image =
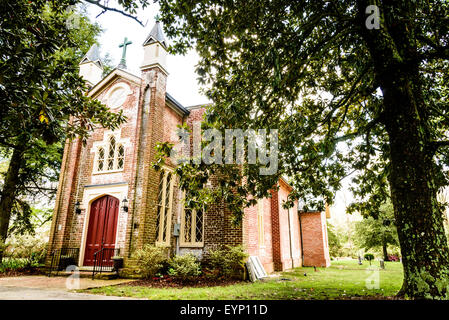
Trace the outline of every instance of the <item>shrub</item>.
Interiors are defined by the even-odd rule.
[[[7,246],[7,244],[3,242],[0,242],[0,255],[2,255],[3,257],[5,250],[6,252]]]
[[[392,254],[390,255],[388,255],[388,261],[394,261],[396,262],[401,260],[399,258],[398,255]]]
[[[39,238],[35,238],[30,236],[17,236],[9,240],[4,251],[4,256],[9,257],[9,258],[22,261],[23,268],[37,267],[45,262],[46,252],[46,244],[45,240]]]
[[[364,259],[369,261],[374,260],[374,255],[370,253],[366,253],[364,256]]]
[[[168,260],[168,256],[166,251],[164,248],[152,245],[146,244],[142,249],[136,250],[131,257],[137,260],[137,270],[143,277],[148,278],[155,276],[164,266]]]
[[[231,276],[244,267],[244,263],[248,255],[244,251],[242,246],[227,246],[223,248],[213,250],[209,250],[207,258],[207,262],[210,268],[218,271],[218,276]]]
[[[7,257],[3,257],[2,263],[0,263],[0,273],[13,270],[24,269],[28,267],[28,262],[24,259],[20,259]]]
[[[200,263],[196,257],[190,253],[183,255],[176,255],[170,260],[168,274],[174,277],[178,278],[182,280],[188,280],[192,278],[201,274],[201,268]]]

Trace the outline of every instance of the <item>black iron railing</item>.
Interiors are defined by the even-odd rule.
[[[94,279],[95,274],[105,272],[110,272],[114,271],[114,262],[113,257],[115,256],[119,256],[120,254],[120,248],[102,248],[93,254],[94,263],[92,275],[92,279]]]
[[[51,259],[50,268],[49,266],[48,276],[51,276],[52,272],[56,271],[57,275],[59,271],[66,270],[70,266],[78,266],[79,256],[79,248],[59,248],[61,249],[56,249],[52,251],[50,255]]]

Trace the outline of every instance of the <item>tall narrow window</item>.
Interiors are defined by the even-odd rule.
[[[263,199],[259,199],[257,205],[257,214],[258,220],[257,218],[258,230],[258,234],[259,246],[264,246],[264,216]]]
[[[115,149],[116,145],[115,138],[114,136],[111,136],[109,142],[109,147],[107,163],[107,170],[113,170],[114,168]]]
[[[158,201],[156,223],[156,243],[169,245],[170,241],[170,231],[172,210],[173,188],[173,180],[172,173],[168,171],[161,171],[158,194]]]
[[[181,238],[180,245],[185,246],[198,247],[203,246],[204,240],[204,215],[203,210],[195,209],[191,209],[184,206],[181,218]],[[185,202],[185,196],[184,197],[184,204]]]
[[[196,210],[195,213],[195,228],[196,226],[195,235],[195,243],[200,244],[204,243],[203,242],[203,211],[201,210]]]
[[[98,150],[97,171],[103,171],[104,169],[104,164],[105,152],[103,147],[100,147]]]
[[[164,187],[164,173],[165,172],[161,171],[159,182],[158,193],[158,201],[156,223],[156,242],[159,242],[160,227],[161,221],[161,216],[162,218],[164,214],[163,211],[163,204],[162,199],[163,201]]]
[[[123,169],[124,165],[124,149],[123,145],[119,145],[117,155],[117,169]]]

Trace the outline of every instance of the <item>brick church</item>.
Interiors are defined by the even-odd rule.
[[[114,111],[122,110],[128,120],[115,131],[99,128],[95,129],[84,146],[80,140],[67,141],[65,145],[58,190],[48,248],[49,254],[64,248],[77,250],[76,261],[79,267],[89,269],[95,262],[95,253],[104,248],[115,249],[115,255],[123,256],[125,268],[132,265],[131,255],[133,251],[148,243],[168,247],[173,255],[189,252],[202,256],[208,249],[223,245],[243,245],[250,256],[258,256],[267,273],[299,266],[330,266],[325,212],[298,212],[297,204],[289,210],[283,209],[281,205],[292,189],[285,179],[279,181],[279,190],[272,193],[272,197],[259,200],[256,206],[245,209],[243,223],[236,227],[231,224],[231,214],[224,203],[213,204],[205,212],[187,209],[183,205],[183,192],[178,188],[177,178],[169,164],[161,171],[156,171],[150,166],[156,154],[155,147],[158,142],[173,141],[178,124],[200,121],[207,106],[183,106],[166,91],[166,84],[169,80],[166,62],[167,44],[160,26],[157,22],[143,44],[144,57],[139,76],[126,71],[126,63],[123,58],[118,67],[102,78],[103,66],[99,56],[98,47],[94,45],[80,63],[80,75],[87,81],[89,88],[87,95],[100,101]]]

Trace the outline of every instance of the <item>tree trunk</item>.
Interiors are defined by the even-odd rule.
[[[433,156],[428,150],[429,139],[427,123],[425,116],[425,106],[420,97],[421,92],[417,78],[405,76],[390,80],[388,85],[383,87],[384,101],[386,116],[384,121],[389,138],[390,146],[390,166],[389,179],[396,223],[401,250],[404,273],[404,282],[400,293],[413,298],[447,298],[449,282],[449,251],[443,225],[443,216],[438,206],[436,197],[437,189],[435,180]]]
[[[385,261],[389,261],[387,249],[387,244],[385,240],[385,238],[382,245],[383,249],[383,260]]]
[[[0,206],[0,246],[5,244],[8,234],[8,230],[11,213],[14,201],[16,194],[19,174],[23,160],[22,158],[23,152],[23,148],[15,148],[10,161],[4,184],[3,189],[1,193]],[[0,249],[0,263],[2,263],[3,253]]]
[[[430,135],[430,124],[428,120],[428,108],[423,98],[423,87],[419,69],[420,61],[414,33],[416,26],[416,2],[392,1],[383,2],[381,13],[382,19],[379,29],[365,29],[366,8],[373,3],[368,0],[357,0],[360,30],[371,56],[376,80],[383,92],[383,107],[381,121],[384,125],[389,138],[389,157],[388,178],[401,251],[404,274],[403,285],[399,295],[406,295],[412,298],[447,298],[449,291],[449,251],[443,225],[443,217],[437,202],[437,187],[433,154],[429,153]]]

